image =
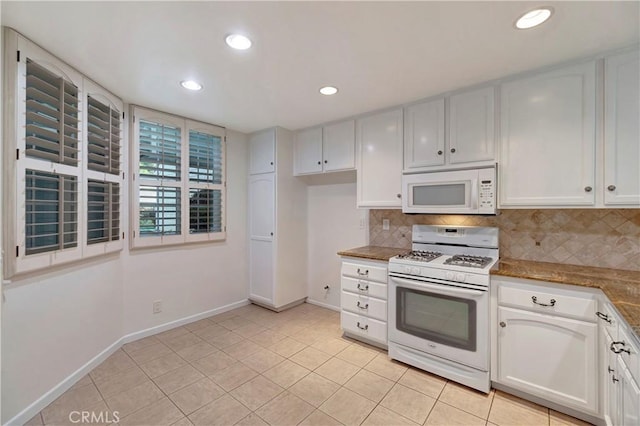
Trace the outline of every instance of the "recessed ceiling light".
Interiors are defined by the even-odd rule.
[[[331,86],[326,86],[319,89],[319,92],[324,95],[333,95],[337,93],[338,91],[339,90],[335,87]]]
[[[524,14],[516,20],[515,27],[518,29],[526,29],[534,27],[540,25],[551,17],[553,10],[551,7],[542,7],[530,11]]]
[[[231,48],[239,50],[245,50],[250,48],[252,44],[251,40],[247,37],[243,35],[239,34],[231,34],[226,37],[225,41]]]
[[[186,89],[196,91],[201,90],[203,86],[199,83],[195,81],[191,80],[184,80],[186,81],[181,81],[181,86]]]

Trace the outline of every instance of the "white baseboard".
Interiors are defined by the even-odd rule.
[[[224,306],[186,317],[146,329],[128,334],[121,339],[123,344],[129,343],[143,338],[184,325],[212,316],[226,312],[246,305],[250,304],[250,300],[246,299],[241,301],[232,303]]]
[[[68,390],[76,383],[121,347],[124,339],[120,338],[78,369],[47,392],[11,419],[6,422],[6,425],[23,425],[42,410]]]
[[[59,397],[87,374],[100,364],[116,351],[124,344],[206,318],[218,314],[232,310],[250,304],[249,300],[246,299],[220,307],[163,324],[143,330],[125,335],[117,340],[47,392],[11,419],[6,422],[6,425],[23,425],[42,410]]]
[[[307,298],[306,303],[312,304],[335,311],[339,312],[341,310],[340,307],[337,307],[333,305],[324,303],[316,300]]]

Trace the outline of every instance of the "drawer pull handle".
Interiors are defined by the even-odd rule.
[[[596,315],[601,319],[609,323],[610,325],[612,322],[612,320],[610,319],[608,314],[604,314],[600,312],[596,312]]]
[[[357,302],[357,307],[363,310],[367,310],[369,305],[368,304],[368,303],[363,306],[360,303],[360,301]]]
[[[367,284],[364,285],[364,287],[361,287],[361,283],[359,282],[357,285],[358,290],[363,291],[368,291],[369,287],[369,285]]]
[[[614,377],[616,376],[612,376],[612,382],[615,383],[619,381],[620,380]]]
[[[616,370],[612,369],[609,365],[607,368],[609,373],[611,373],[615,371]]]
[[[368,324],[365,324],[364,327],[360,325],[360,322],[357,322],[357,327],[362,330],[368,330]]]
[[[617,354],[619,354],[623,352],[628,353],[626,354],[631,355],[631,351],[628,349],[620,349],[614,346],[619,344],[623,346],[623,347],[626,346],[625,342],[621,341],[615,341],[611,343],[610,348],[611,351]]]
[[[545,307],[551,307],[555,306],[556,301],[555,299],[551,299],[549,304],[541,303],[537,301],[537,297],[536,296],[532,296],[532,302],[537,305]]]
[[[357,271],[358,275],[363,276],[368,276],[369,272],[369,270],[366,270],[363,272],[362,273],[360,268],[358,268]]]

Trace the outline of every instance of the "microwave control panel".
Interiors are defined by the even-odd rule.
[[[479,193],[478,197],[479,203],[479,213],[487,213],[494,214],[496,209],[495,202],[496,198],[495,185],[496,178],[495,169],[480,169],[478,182],[479,186]]]

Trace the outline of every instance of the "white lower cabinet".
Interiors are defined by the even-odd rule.
[[[592,416],[599,415],[598,358],[598,328],[596,313],[598,292],[565,285],[558,285],[525,279],[501,277],[492,279],[492,291],[497,302],[494,324],[494,341],[492,357],[492,380],[501,385]]]
[[[601,361],[600,366],[601,388],[602,414],[607,425],[614,426],[636,426],[640,424],[640,388],[638,384],[638,373],[637,369],[638,345],[630,336],[631,330],[627,330],[625,322],[621,320],[609,305],[605,303],[600,310],[604,315],[600,316],[600,349]]]
[[[387,278],[388,262],[376,261],[344,257],[342,262],[341,275],[341,326],[344,332],[354,338],[387,347]]]
[[[499,306],[498,313],[499,326],[498,335],[498,380],[506,385],[536,394],[561,404],[593,412],[597,412],[597,324],[561,317]]]

